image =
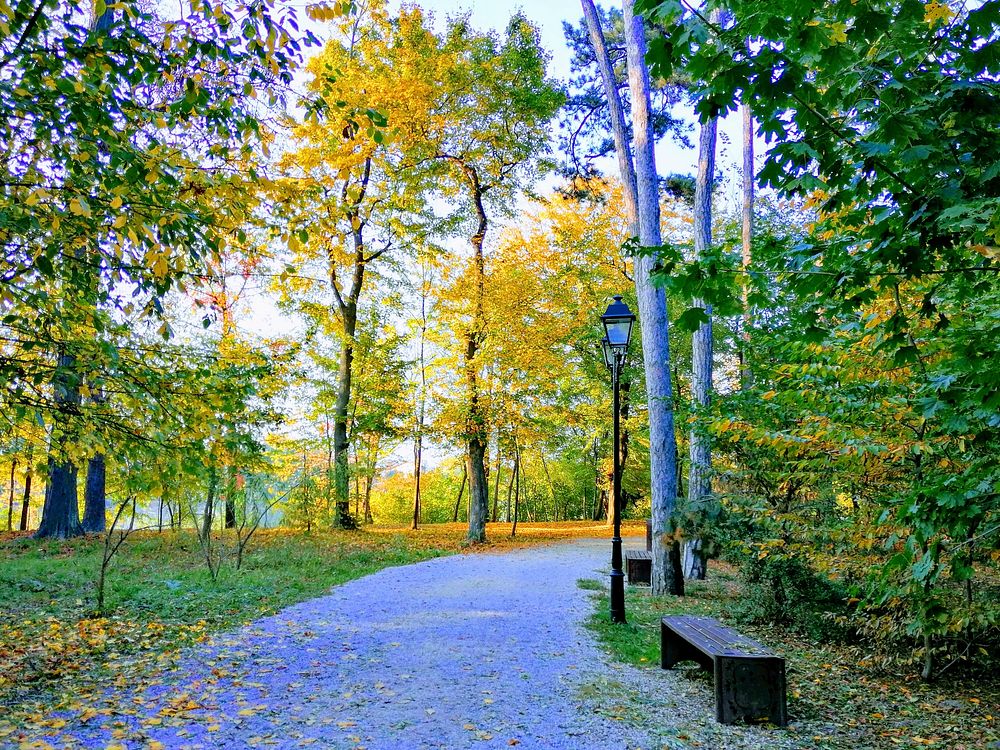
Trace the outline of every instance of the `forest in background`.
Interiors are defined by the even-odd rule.
[[[654,590],[680,592],[669,561],[682,557],[687,577],[698,578],[718,555],[739,563],[759,617],[833,638],[863,638],[878,662],[915,665],[925,676],[988,664],[998,645],[998,359],[1000,336],[997,3],[896,2],[638,2],[646,20],[582,3],[585,20],[566,25],[575,71],[572,81],[553,81],[531,20],[516,15],[502,35],[477,31],[465,17],[434,19],[414,5],[395,13],[379,2],[310,5],[303,19],[280,3],[192,4],[177,18],[129,4],[0,2],[0,174],[2,447],[9,528],[60,538],[146,527],[194,530],[211,569],[224,543],[243,548],[264,521],[307,530],[381,523],[466,522],[470,542],[486,541],[486,521],[606,519],[610,484],[610,393],[597,316],[618,292],[641,317],[629,361],[622,444],[626,516],[653,518],[656,536]],[[748,125],[741,205],[727,205],[717,187],[715,117],[740,107]],[[699,148],[698,175],[656,175],[653,144]],[[395,470],[401,453],[412,451],[412,468]],[[754,133],[769,145],[754,159]]]

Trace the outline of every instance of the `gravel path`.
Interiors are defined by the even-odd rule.
[[[520,747],[602,749],[681,747],[735,748],[794,747],[787,733],[713,724],[710,687],[677,672],[611,667],[580,624],[593,608],[577,579],[598,577],[607,566],[609,542],[594,540],[505,553],[452,556],[380,572],[335,588],[330,595],[296,605],[194,650],[178,666],[143,686],[120,685],[107,698],[108,713],[66,726],[62,737],[84,746],[195,748],[308,747],[396,750]],[[655,728],[653,737],[642,726]]]

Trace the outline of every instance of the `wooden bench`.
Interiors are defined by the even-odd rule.
[[[668,670],[681,661],[695,661],[705,669],[713,671],[716,703],[716,720],[721,723],[732,724],[740,721],[755,722],[766,720],[780,726],[787,725],[785,659],[760,644],[722,625],[716,619],[694,616],[668,616],[661,620],[661,667]]]
[[[647,551],[630,550],[625,551],[625,565],[628,582],[633,585],[651,585],[651,575],[652,561],[651,552]]]

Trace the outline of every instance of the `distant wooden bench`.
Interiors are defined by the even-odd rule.
[[[625,553],[625,564],[628,581],[631,584],[651,585],[651,577],[652,559],[650,551],[628,550]]]
[[[695,661],[705,669],[713,671],[716,703],[716,720],[721,723],[732,724],[740,721],[755,722],[766,720],[780,726],[787,725],[785,659],[760,644],[722,625],[714,618],[693,616],[668,616],[661,620],[661,667],[668,670],[681,661]]]

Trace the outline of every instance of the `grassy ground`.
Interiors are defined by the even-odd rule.
[[[626,597],[628,624],[613,625],[608,617],[609,603],[604,587],[591,580],[579,581],[582,588],[594,589],[595,610],[588,623],[601,644],[619,661],[650,669],[659,669],[659,618],[669,614],[710,615],[786,655],[790,728],[808,747],[842,750],[931,747],[961,750],[1000,747],[1000,674],[978,680],[956,678],[925,684],[912,674],[889,673],[859,666],[864,650],[860,644],[824,645],[774,626],[754,627],[732,621],[733,608],[741,593],[741,584],[732,568],[713,561],[707,581],[687,583],[687,597],[651,597],[645,587],[628,587]],[[704,683],[704,690],[711,691],[711,677],[706,673],[684,672]]]
[[[183,646],[206,640],[211,633],[273,613],[298,601],[324,594],[330,587],[384,568],[458,552],[494,552],[577,537],[606,536],[609,530],[602,524],[568,522],[553,524],[519,523],[517,538],[511,539],[509,524],[488,525],[489,544],[466,547],[464,524],[428,525],[416,531],[400,528],[372,528],[354,532],[319,532],[261,531],[251,540],[241,570],[235,570],[232,554],[224,560],[217,580],[212,580],[194,532],[137,533],[127,539],[108,573],[105,613],[96,613],[95,587],[103,550],[103,537],[80,538],[65,542],[37,541],[25,535],[0,535],[0,745],[22,724],[55,721],[47,717],[58,708],[86,710],[87,697],[100,691],[111,674],[118,679],[147,679],[154,670],[167,668]],[[216,542],[223,549],[232,548],[234,540],[224,537]],[[636,524],[627,533],[641,533]]]

